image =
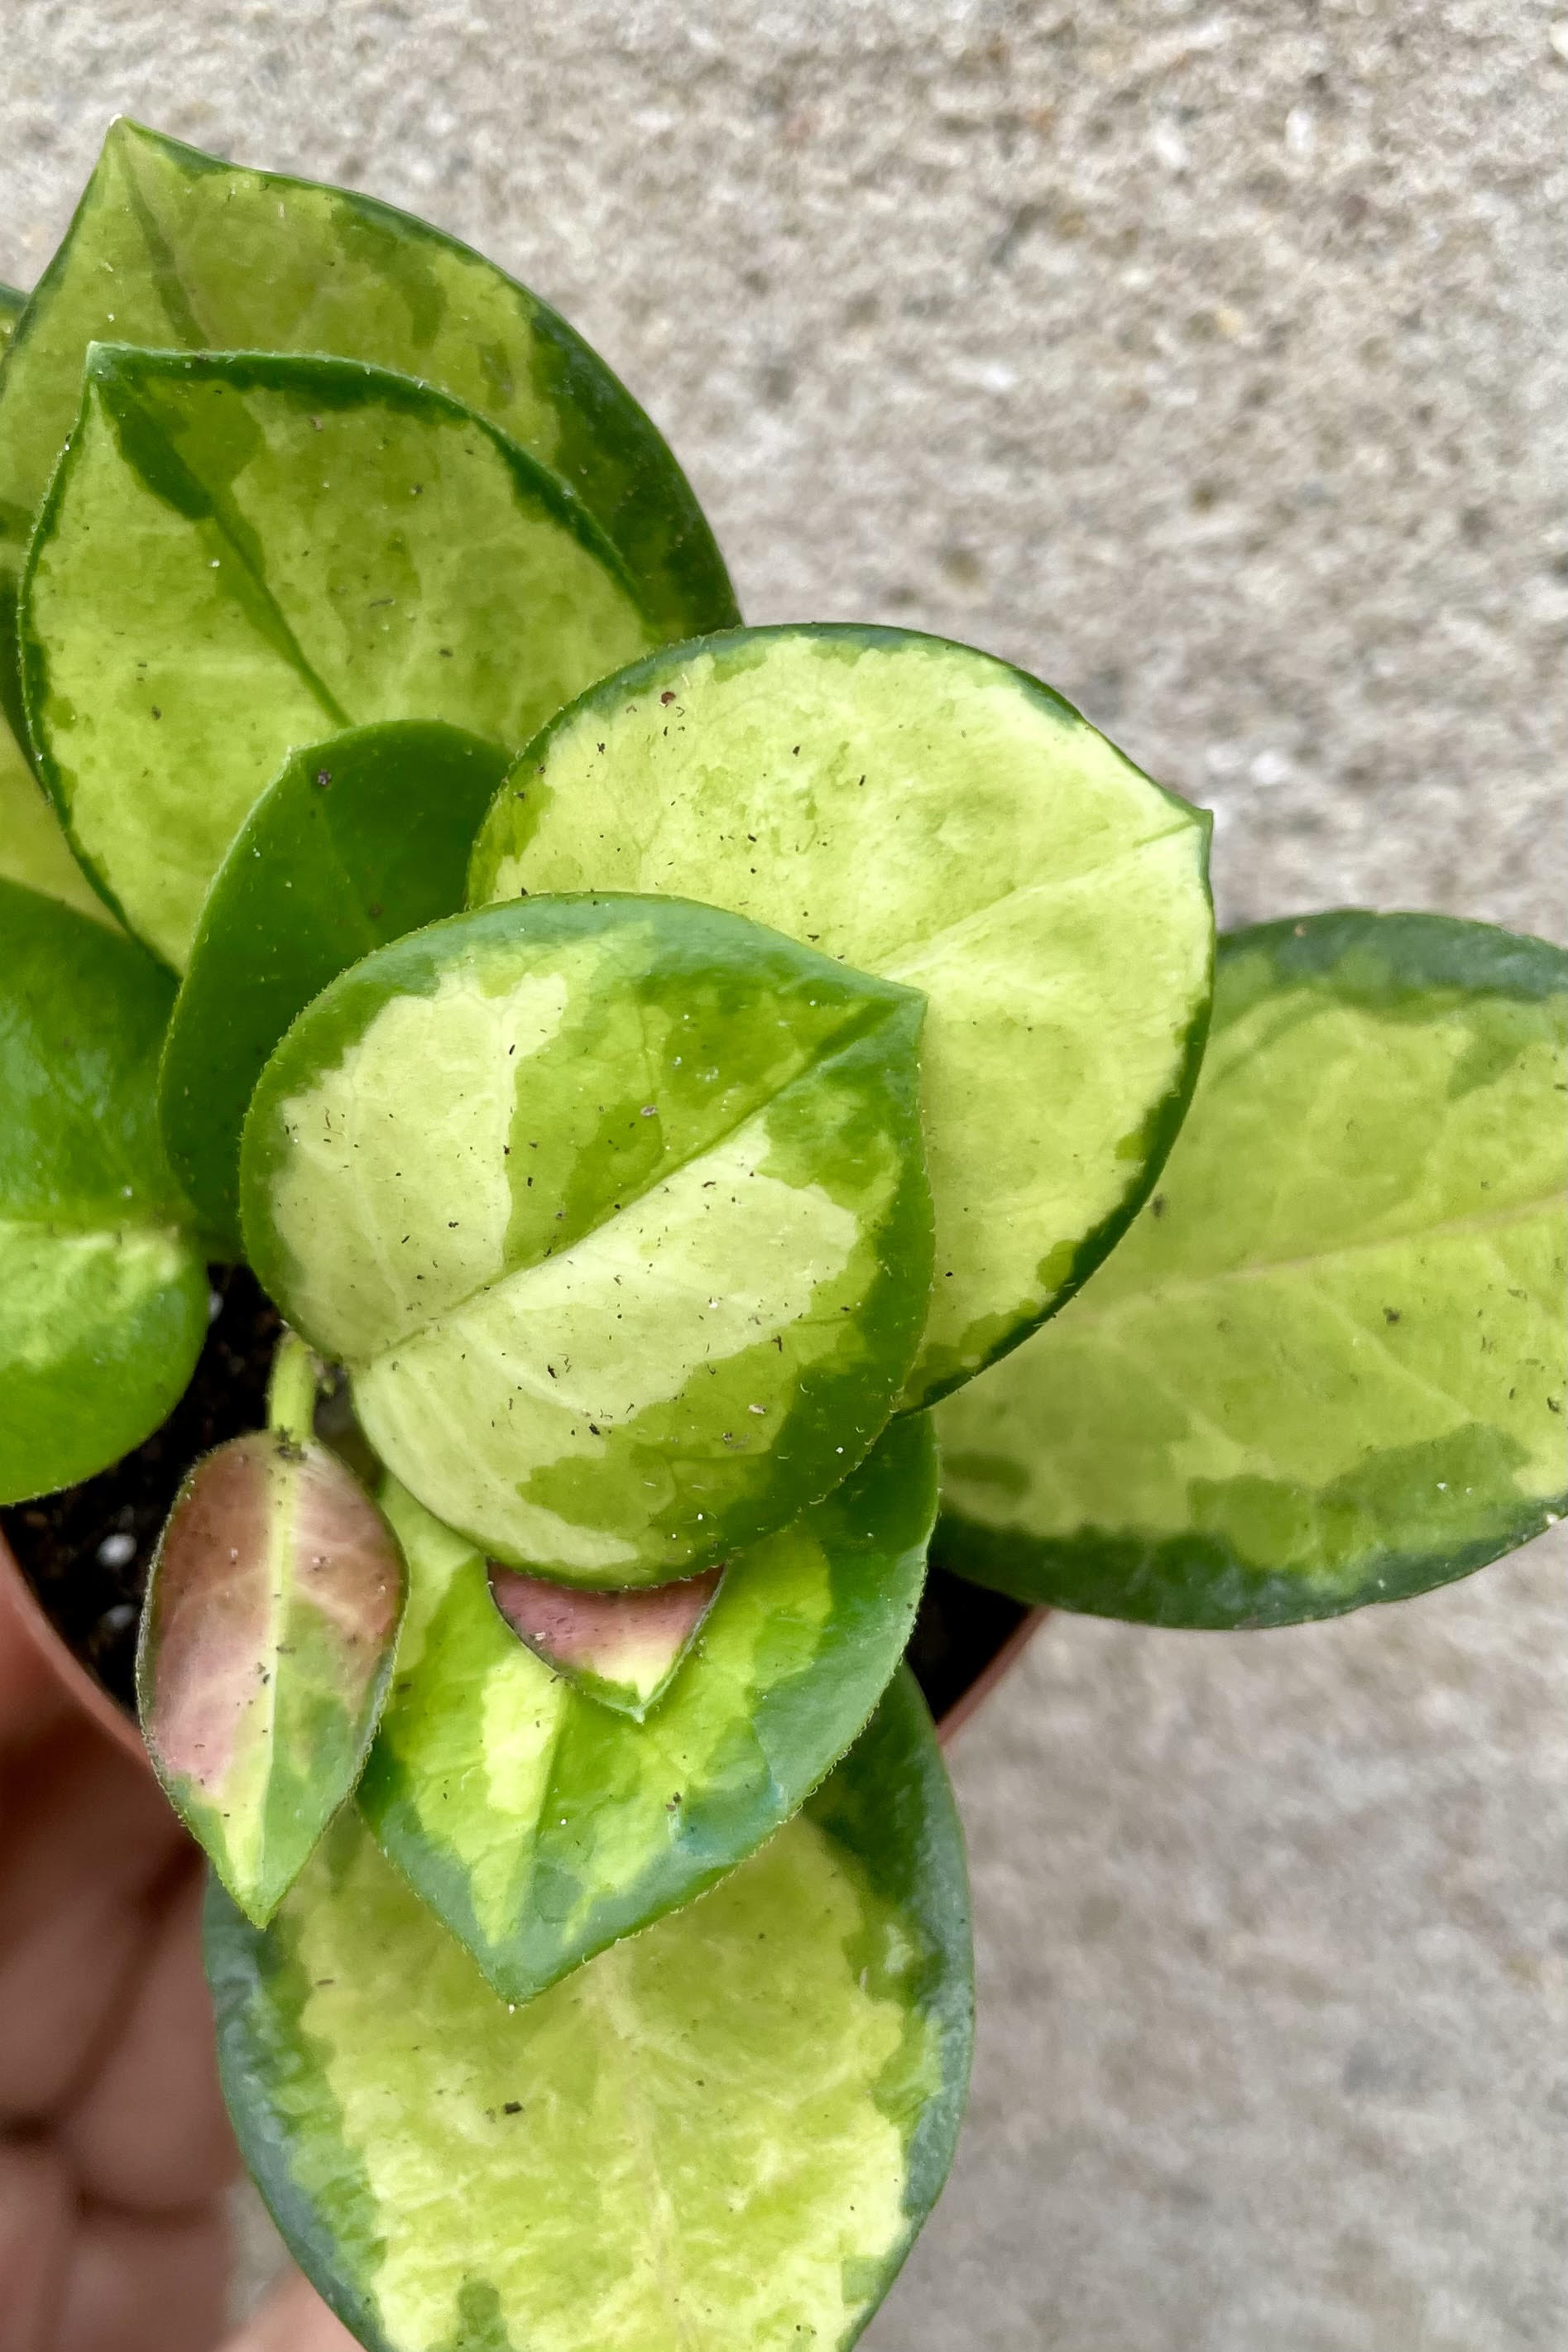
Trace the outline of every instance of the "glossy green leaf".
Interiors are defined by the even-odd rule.
[[[386,1503],[411,1568],[411,1606],[392,1694],[360,1798],[388,1853],[508,1999],[527,1999],[610,1943],[695,1896],[773,1834],[854,1739],[891,1677],[915,1622],[936,1496],[935,1446],[924,1417],[895,1423],[858,1474],[791,1528],[734,1559],[689,1654],[644,1724],[616,1715],[548,1669],[499,1618],[479,1555],[392,1488]]]
[[[377,1454],[428,1508],[504,1563],[603,1587],[657,1584],[699,1570],[797,1517],[860,1461],[884,1423],[908,1368],[930,1293],[930,1210],[921,1161],[915,1077],[922,1000],[732,916],[677,900],[582,898],[513,904],[435,925],[364,960],[314,1002],[267,1064],[246,1126],[241,1181],[248,1258],[292,1322],[324,1356],[349,1365],[357,1413]]]
[[[971,1969],[961,1835],[927,1715],[903,1673],[862,1742],[801,1815],[706,1898],[603,1955],[532,2003],[511,2011],[346,1816],[268,1931],[259,1934],[214,1895],[206,1937],[225,2088],[245,2154],[298,2263],[369,2352],[841,2352],[854,2342],[894,2277],[948,2168],[963,2102],[971,2037]]]
[[[16,322],[26,303],[26,296],[7,285],[0,284],[0,356],[3,356],[12,339]]]
[[[160,1076],[160,1115],[171,1161],[208,1228],[238,1252],[238,1152],[244,1116],[265,1062],[294,1018],[338,974],[367,952],[461,907],[469,846],[507,761],[494,747],[451,726],[404,720],[351,730],[293,753],[243,824],[205,901],[169,1033]]]
[[[201,1459],[185,1479],[158,1545],[141,1631],[136,1678],[141,1727],[161,1783],[241,1909],[258,1925],[270,1918],[360,1775],[387,1688],[404,1590],[399,1544],[381,1512],[332,1453],[271,1429],[242,1435]]]
[[[235,354],[193,358],[99,344],[89,356],[79,420],[42,513],[23,580],[20,621],[24,690],[35,751],[78,852],[145,941],[178,969],[186,961],[206,890],[242,823],[291,749],[351,724],[406,717],[449,722],[513,749],[580,688],[655,641],[656,632],[610,544],[566,488],[468,411],[424,385],[346,361]]]
[[[148,1436],[172,1409],[192,1373],[207,1324],[208,1289],[203,1260],[183,1229],[186,1213],[165,1161],[156,1123],[154,1084],[158,1053],[174,990],[169,978],[136,943],[35,892],[0,879],[0,1503],[64,1487],[101,1470]]]
[[[469,896],[476,903],[530,892],[596,888],[669,891],[729,907],[928,995],[921,1087],[936,1234],[936,1278],[929,1323],[907,1400],[926,1402],[1009,1347],[1082,1282],[1145,1196],[1181,1118],[1207,1012],[1212,930],[1206,877],[1208,819],[1152,783],[1050,690],[991,657],[937,640],[884,629],[793,627],[754,631],[661,656],[586,696],[523,754],[477,845]]]
[[[1445,918],[1339,913],[1241,931],[1222,943],[1211,1040],[1195,1103],[1156,1195],[1113,1258],[1061,1318],[940,1412],[946,1504],[936,1553],[947,1568],[1028,1600],[1168,1625],[1273,1625],[1401,1597],[1462,1575],[1532,1535],[1563,1509],[1563,1060],[1568,961],[1556,948]]]
[[[577,1589],[488,1562],[488,1588],[497,1611],[515,1634],[551,1673],[602,1705],[642,1723],[669,1685],[714,1603],[725,1572],[721,1567],[659,1587],[608,1591]]]
[[[361,196],[224,163],[121,119],[113,125],[65,241],[37,289],[0,383],[0,600],[19,569],[30,528],[77,412],[89,345],[105,340],[164,348],[320,352],[386,366],[452,394],[570,483],[641,583],[661,638],[728,625],[737,615],[722,562],[692,492],[658,433],[617,380],[560,318],[479,256],[411,216]]]

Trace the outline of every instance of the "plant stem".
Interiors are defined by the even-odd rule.
[[[267,1426],[303,1445],[313,1438],[316,1397],[322,1368],[319,1359],[297,1333],[286,1328],[278,1343],[269,1380],[267,1394]]]

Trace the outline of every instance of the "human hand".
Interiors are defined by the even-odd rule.
[[[242,2334],[224,2342],[232,2253],[224,2193],[238,2165],[216,2083],[210,2009],[199,1957],[200,1861],[151,1776],[85,1717],[51,1674],[0,1582],[0,2352],[353,2352],[353,2342],[300,2278],[291,2276]]]

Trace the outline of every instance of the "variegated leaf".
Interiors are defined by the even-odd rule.
[[[98,344],[89,355],[81,413],[30,548],[19,616],[25,702],[39,768],[84,858],[134,930],[177,970],[186,962],[206,891],[245,818],[291,749],[360,722],[408,718],[446,721],[513,749],[581,687],[656,641],[658,633],[612,548],[569,488],[471,413],[424,384],[345,361],[266,355],[183,357]]]
[[[688,1900],[757,1848],[789,1817],[853,1739],[891,1677],[915,1622],[936,1490],[935,1450],[925,1416],[894,1422],[860,1472],[792,1527],[732,1560],[695,1641],[644,1723],[612,1712],[533,1655],[502,1622],[487,1590],[485,1560],[393,1487],[385,1499],[409,1562],[412,1599],[392,1693],[359,1797],[387,1853],[508,1999],[527,2000],[610,1943]]]
[[[349,1365],[358,1416],[381,1458],[434,1515],[505,1564],[604,1588],[662,1583],[699,1571],[793,1519],[857,1464],[885,1423],[905,1374],[929,1297],[930,1228],[915,1104],[920,997],[859,974],[736,917],[668,898],[536,900],[439,923],[362,961],[313,1003],[267,1064],[246,1125],[241,1193],[249,1260],[293,1323],[325,1357]]]
[[[1168,1625],[1277,1625],[1408,1595],[1469,1571],[1536,1532],[1568,1506],[1563,1494],[1564,1047],[1568,1041],[1568,961],[1557,947],[1441,917],[1342,912],[1257,927],[1222,941],[1211,1042],[1193,1108],[1155,1197],[1112,1261],[1055,1324],[941,1409],[945,1502],[937,1554],[947,1568],[1028,1600]]]
[[[730,908],[927,995],[921,1093],[937,1244],[931,1313],[905,1402],[927,1402],[1003,1353],[1075,1290],[1116,1239],[1147,1193],[1186,1109],[1207,1020],[1213,941],[1207,879],[1207,817],[1149,780],[1048,688],[976,650],[895,630],[797,626],[737,633],[665,653],[590,692],[522,753],[476,848],[470,902],[586,888],[670,891]]]
[[[8,626],[15,605],[15,574],[20,560],[20,547],[0,556],[0,876],[57,898],[112,927],[113,917],[90,886],[73,856],[56,814],[32,772],[30,765],[3,712],[10,698],[7,674],[16,657]],[[28,298],[9,286],[0,285],[0,361],[4,358]],[[7,536],[3,512],[0,509],[0,547]],[[0,369],[0,407],[4,404],[5,373]]]
[[[972,2032],[972,1969],[961,1835],[928,1717],[908,1675],[902,1673],[864,1738],[799,1818],[711,1893],[515,2010],[499,1998],[347,1815],[267,1931],[258,1934],[214,1893],[206,1932],[225,2091],[243,2149],[298,2263],[369,2352],[848,2352],[885,2293],[946,2175],[962,2112]]]
[[[202,1459],[186,1478],[158,1545],[142,1622],[137,1675],[140,1716],[152,1761],[168,1795],[246,1916],[265,1924],[305,1865],[325,1826],[356,1783],[385,1696],[405,1588],[401,1551],[386,1519],[332,1453],[273,1429],[238,1437]]]
[[[150,1435],[173,1408],[191,1376],[208,1325],[208,1287],[204,1261],[163,1153],[154,1109],[157,1059],[173,994],[172,982],[140,945],[48,897],[0,879],[0,1504],[65,1487],[104,1469]]]
[[[453,394],[567,480],[644,586],[660,637],[679,638],[731,624],[737,615],[722,562],[690,488],[656,429],[604,364],[552,310],[477,254],[411,215],[361,195],[221,161],[122,118],[115,122],[67,235],[30,301],[0,384],[0,607],[7,604],[33,520],[77,411],[88,347],[106,338],[162,349],[326,353],[390,367]]]

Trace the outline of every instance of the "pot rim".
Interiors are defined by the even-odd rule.
[[[1048,1606],[1033,1605],[956,1701],[946,1711],[936,1725],[939,1744],[946,1749],[1013,1669],[1046,1619],[1053,1613]]]
[[[75,1703],[122,1752],[151,1770],[151,1762],[137,1724],[80,1661],[48,1618],[5,1538],[0,1531],[0,1582],[4,1582],[17,1622]]]

